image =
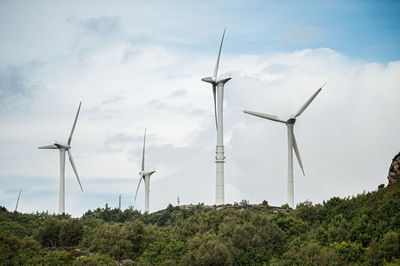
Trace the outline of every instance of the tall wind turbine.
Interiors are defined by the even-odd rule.
[[[146,129],[145,129],[143,146],[142,161],[141,167],[141,171],[139,172],[140,178],[135,195],[134,201],[136,202],[136,199],[138,191],[139,188],[142,180],[144,180],[145,184],[145,212],[149,213],[149,200],[150,176],[157,171],[154,170],[150,171],[145,170],[145,149],[146,133]]]
[[[16,213],[17,211],[19,202],[22,189],[22,187],[19,192],[19,193],[16,204],[15,211]]]
[[[319,93],[326,82],[301,106],[299,110],[286,121],[285,121],[274,115],[267,114],[263,113],[248,111],[244,111],[244,113],[260,117],[266,119],[286,124],[287,128],[288,136],[288,174],[287,197],[287,201],[290,207],[294,209],[294,191],[293,168],[293,149],[294,149],[297,159],[302,171],[304,176],[305,176],[302,162],[294,133],[294,126],[297,117],[301,115]]]
[[[39,147],[39,149],[58,149],[60,153],[60,175],[59,198],[59,214],[65,213],[65,152],[68,152],[69,160],[73,169],[82,192],[83,190],[81,184],[75,164],[72,155],[71,150],[71,142],[74,131],[77,121],[81,106],[81,101],[78,108],[78,109],[72,128],[68,139],[67,144],[61,142],[57,142],[51,145],[43,146]]]
[[[225,83],[231,79],[230,77],[218,77],[218,72],[221,50],[223,42],[226,29],[225,29],[222,37],[217,58],[215,69],[212,77],[201,78],[203,82],[211,83],[213,91],[214,106],[215,118],[217,133],[216,157],[216,199],[215,204],[218,205],[224,204],[224,165],[225,161],[223,139],[223,103],[224,87]]]

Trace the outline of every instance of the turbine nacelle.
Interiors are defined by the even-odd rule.
[[[157,171],[155,170],[151,171],[141,171],[140,170],[139,175],[144,178],[146,176],[150,176]]]
[[[61,149],[63,149],[67,150],[71,149],[71,146],[67,144],[61,143],[55,143],[54,145]]]
[[[215,86],[218,86],[218,84],[224,84],[232,78],[230,77],[218,77],[214,79],[213,77],[208,77],[200,79],[205,82],[210,83]]]

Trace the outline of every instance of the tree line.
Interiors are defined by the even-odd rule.
[[[269,207],[266,201],[259,205],[251,205],[245,200],[235,206],[226,205],[222,208],[210,208],[201,204],[188,209],[170,205],[163,211],[151,214],[139,212],[131,208],[122,211],[108,206],[87,211],[81,218],[72,218],[68,215],[56,215],[45,212],[28,214],[9,212],[5,207],[0,207],[0,265],[113,265],[122,264],[145,265],[390,265],[400,265],[400,182],[386,187],[382,184],[377,190],[351,197],[343,198],[334,197],[320,204],[313,204],[308,201],[298,204],[294,210],[284,206],[278,209]]]

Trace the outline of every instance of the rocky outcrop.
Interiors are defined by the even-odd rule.
[[[400,177],[400,151],[393,159],[389,169],[388,180],[389,181],[388,184],[389,185],[396,183]]]
[[[133,265],[133,260],[129,259],[125,259],[121,261],[117,264],[120,265]]]

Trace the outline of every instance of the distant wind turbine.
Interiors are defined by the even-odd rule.
[[[39,147],[39,149],[58,149],[60,152],[60,176],[59,199],[59,214],[65,213],[65,152],[68,152],[69,160],[73,169],[80,187],[82,192],[83,192],[82,186],[80,181],[76,167],[72,155],[71,150],[71,142],[77,121],[81,106],[81,101],[78,108],[78,109],[72,128],[68,139],[67,144],[61,143],[62,142],[57,142],[51,145],[43,146]]]
[[[297,117],[301,115],[319,93],[323,87],[327,83],[325,82],[305,103],[301,106],[299,110],[286,121],[285,121],[274,115],[267,114],[263,113],[248,111],[244,111],[244,113],[260,117],[266,119],[286,124],[288,133],[288,175],[287,196],[287,200],[290,207],[294,209],[294,191],[293,168],[293,149],[294,149],[296,156],[304,176],[305,175],[302,162],[294,133],[294,126]]]
[[[225,161],[223,139],[223,103],[224,87],[225,83],[231,79],[230,77],[218,77],[218,71],[221,51],[225,33],[226,29],[225,29],[222,37],[217,58],[215,69],[212,77],[202,78],[202,81],[212,84],[214,104],[215,119],[217,132],[216,160],[216,199],[215,204],[218,205],[224,204],[224,165]]]
[[[19,193],[16,204],[15,211],[16,213],[17,211],[19,202],[22,189],[22,187],[19,192]]]
[[[141,171],[139,172],[140,178],[135,195],[134,200],[136,203],[136,199],[138,191],[139,188],[142,180],[143,179],[145,183],[145,212],[149,213],[149,198],[150,176],[157,171],[154,170],[150,171],[145,170],[145,149],[146,133],[146,129],[145,129],[143,146],[142,161],[141,167]]]

